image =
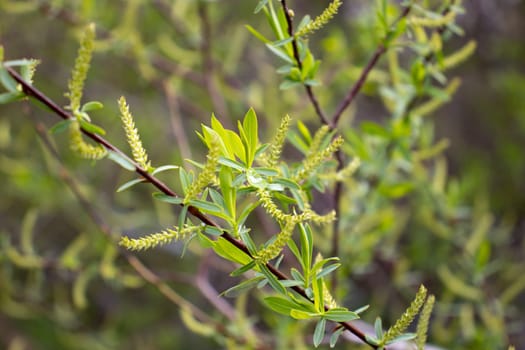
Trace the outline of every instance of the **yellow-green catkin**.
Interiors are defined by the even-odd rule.
[[[132,115],[129,110],[129,107],[124,97],[121,97],[118,102],[121,115],[121,118],[126,135],[128,143],[130,146],[134,160],[144,169],[148,170],[151,169],[151,164],[148,160],[148,156],[146,151],[143,147],[138,131],[135,126],[134,121]]]
[[[266,166],[272,168],[276,167],[281,156],[282,151],[291,119],[287,114],[282,120],[277,132],[270,144],[270,148],[269,153],[266,157]]]
[[[79,121],[75,120],[70,123],[69,130],[69,139],[70,149],[77,154],[83,158],[89,159],[96,160],[104,158],[107,154],[107,150],[103,146],[99,145],[92,145],[87,143],[83,140]]]
[[[414,319],[425,302],[427,294],[427,289],[423,286],[421,286],[410,306],[406,310],[403,314],[395,323],[385,334],[383,338],[383,344],[386,344],[390,341],[402,334],[410,325]]]
[[[71,79],[69,81],[68,85],[69,91],[66,95],[70,101],[68,108],[75,114],[79,111],[81,104],[81,100],[84,88],[84,84],[90,65],[95,38],[95,25],[92,23],[86,27],[80,46],[72,73]]]
[[[284,225],[281,231],[273,242],[263,249],[256,254],[255,260],[263,264],[265,264],[279,255],[284,248],[291,237],[295,226],[296,225],[296,221],[290,218]]]
[[[418,350],[424,350],[425,345],[426,341],[430,318],[435,301],[435,297],[432,295],[430,295],[427,300],[421,312],[418,323],[416,333],[416,338],[415,340]]]
[[[196,198],[199,193],[202,192],[205,187],[215,182],[215,174],[221,152],[220,142],[217,135],[214,135],[210,143],[209,148],[210,146],[209,152],[207,156],[207,161],[204,167],[195,180],[189,187],[186,192],[185,197],[183,201],[184,204],[188,204],[189,201]]]
[[[342,0],[333,0],[323,12],[312,21],[299,30],[295,35],[297,37],[308,35],[320,29],[328,23],[337,13],[339,8],[342,4]]]
[[[278,207],[272,200],[270,192],[261,188],[257,188],[257,195],[261,202],[263,207],[269,215],[279,222],[283,223],[291,219],[291,215],[285,213],[280,209]]]
[[[171,229],[167,229],[158,233],[151,234],[144,237],[139,238],[135,239],[123,236],[118,244],[130,250],[144,250],[167,244],[175,240],[182,240],[187,238],[194,233],[196,233],[203,228],[200,226],[191,226],[185,225],[182,229],[175,228]]]
[[[323,278],[322,282],[323,286],[323,297],[325,305],[330,309],[335,308],[339,307],[338,306],[335,300],[331,294]],[[315,260],[315,264],[316,263],[320,261],[324,259],[321,253],[317,253]]]
[[[453,11],[450,11],[446,14],[433,17],[421,17],[413,16],[408,19],[408,24],[413,25],[430,28],[436,28],[444,26],[454,21],[457,14]]]
[[[442,69],[447,70],[455,67],[467,59],[473,54],[476,49],[477,45],[475,41],[471,40],[465,45],[460,49],[454,53],[446,57],[445,58],[442,63]]]
[[[415,108],[412,112],[415,115],[422,117],[430,114],[437,110],[440,107],[445,104],[448,100],[441,97],[435,97]],[[450,81],[450,83],[446,86],[445,91],[447,95],[452,96],[457,90],[461,84],[461,79],[455,78]]]
[[[343,142],[342,137],[338,136],[332,141],[328,147],[323,150],[315,152],[307,156],[303,162],[302,167],[294,176],[292,180],[298,182],[305,180],[322,164],[325,159],[333,155],[341,146]]]

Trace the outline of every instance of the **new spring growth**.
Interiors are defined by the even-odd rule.
[[[409,24],[423,27],[432,28],[438,28],[447,25],[455,20],[457,13],[453,11],[449,11],[446,15],[436,15],[432,17],[421,17],[413,16],[409,18],[408,23]]]
[[[276,134],[270,143],[269,154],[265,155],[265,162],[267,167],[272,168],[276,167],[281,156],[282,151],[286,137],[287,132],[290,125],[291,118],[287,114],[282,120],[280,125]]]
[[[424,350],[427,338],[427,334],[429,323],[430,316],[435,302],[435,297],[432,295],[430,295],[427,300],[420,314],[416,332],[416,337],[415,341],[418,350]]]
[[[184,225],[179,231],[179,228],[167,229],[158,233],[151,234],[147,236],[135,239],[131,239],[125,236],[121,238],[119,245],[120,245],[130,250],[144,250],[167,244],[175,240],[182,240],[186,239],[195,233],[201,230],[203,226],[192,226]]]
[[[414,319],[425,302],[427,294],[427,290],[422,284],[417,293],[415,298],[410,305],[403,314],[388,331],[384,335],[382,344],[386,344],[403,333],[410,325]]]
[[[221,152],[220,140],[218,135],[214,133],[212,137],[211,141],[209,145],[209,152],[207,156],[207,161],[204,166],[204,167],[195,180],[189,187],[185,195],[183,202],[184,204],[188,204],[190,200],[195,199],[199,193],[201,193],[205,187],[213,183],[215,178],[215,174]]]
[[[65,94],[70,99],[70,104],[66,108],[71,110],[76,120],[70,124],[69,130],[70,136],[69,140],[71,150],[84,158],[96,160],[102,158],[107,154],[107,150],[101,145],[94,146],[85,142],[82,137],[80,123],[82,116],[80,112],[81,100],[83,92],[84,84],[90,65],[95,37],[95,27],[93,23],[86,27],[83,38],[82,38],[73,70],[68,84],[69,92]]]
[[[337,13],[339,8],[342,4],[342,0],[333,0],[323,12],[312,21],[306,25],[301,29],[295,33],[296,37],[306,36],[320,29],[330,21]]]
[[[339,307],[338,306],[335,300],[331,294],[323,278],[321,282],[323,286],[323,297],[325,305],[330,309],[335,308]],[[323,260],[323,257],[321,253],[317,253],[315,260],[315,264],[316,263]]]
[[[320,151],[312,152],[308,155],[302,163],[302,168],[294,175],[293,180],[298,183],[305,180],[312,174],[316,171],[318,167],[322,165],[326,158],[328,158],[334,154],[341,146],[343,143],[342,137],[338,136],[324,149]],[[312,145],[313,145],[316,138],[315,136]],[[310,149],[313,151],[313,148]]]
[[[131,149],[134,160],[144,169],[148,171],[151,170],[151,164],[148,160],[148,156],[145,149],[143,147],[138,131],[135,126],[134,121],[125,98],[122,96],[118,102],[122,121],[124,130],[127,138],[128,143]]]
[[[75,153],[81,157],[86,159],[97,160],[104,158],[107,154],[107,150],[103,146],[99,145],[92,145],[87,143],[83,140],[79,121],[75,120],[70,123],[69,130],[69,141],[70,149]]]
[[[291,237],[296,224],[296,220],[292,219],[288,219],[277,236],[275,240],[266,247],[257,253],[254,259],[260,263],[265,264],[279,255]]]
[[[95,25],[92,23],[86,27],[80,46],[72,73],[71,79],[69,81],[68,85],[69,91],[66,95],[70,101],[68,108],[76,115],[80,109],[85,79],[86,79],[89,68],[93,50],[95,37]]]

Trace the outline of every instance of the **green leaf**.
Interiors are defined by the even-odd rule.
[[[257,167],[256,168],[252,168],[256,173],[262,176],[268,177],[272,176],[276,176],[280,174],[279,173],[277,170],[271,168]]]
[[[284,90],[303,85],[301,81],[286,79],[280,84],[279,89]]]
[[[252,239],[249,234],[249,231],[246,229],[241,229],[239,233],[241,240],[244,242],[251,254],[256,254],[257,250],[257,248],[254,241]]]
[[[20,92],[17,87],[18,87],[18,83],[13,79],[6,69],[1,66],[0,67],[0,82],[7,91],[12,92]]]
[[[351,320],[359,319],[359,315],[358,315],[354,312],[348,310],[344,308],[334,308],[329,310],[324,313],[324,317],[329,320],[336,322],[344,322],[353,321]]]
[[[378,189],[379,193],[387,197],[396,199],[405,196],[413,190],[414,186],[413,182],[402,182],[404,183],[390,184],[381,184]]]
[[[333,332],[330,338],[330,348],[334,348],[337,342],[339,337],[345,329],[344,327],[339,327]]]
[[[314,278],[312,282],[312,288],[314,299],[314,307],[318,312],[322,313],[325,311],[324,306],[325,306],[324,299],[324,291],[323,280],[320,278]]]
[[[317,348],[321,343],[324,337],[325,333],[326,324],[326,320],[325,318],[321,318],[317,324],[314,331],[313,340],[314,346]]]
[[[135,171],[135,164],[127,157],[123,155],[112,150],[108,150],[108,158],[113,161],[115,162],[125,169],[131,171]]]
[[[302,310],[294,309],[290,311],[290,316],[298,320],[305,320],[314,318],[319,316],[319,313],[315,312],[306,311]]]
[[[215,203],[197,199],[192,199],[194,200],[190,200],[188,204],[204,212],[212,214],[223,214],[223,208],[216,204]]]
[[[175,204],[179,205],[183,203],[183,198],[181,197],[176,197],[164,194],[165,193],[156,192],[152,194],[154,198],[171,204]]]
[[[320,274],[321,269],[325,266],[324,265],[330,262],[338,262],[339,260],[340,259],[336,257],[332,257],[330,258],[326,258],[316,262],[312,268],[312,271],[316,273],[316,275]]]
[[[324,277],[334,271],[339,267],[342,265],[339,263],[335,263],[323,268],[317,275],[318,278],[320,278]]]
[[[237,269],[230,273],[230,276],[235,277],[239,276],[250,270],[252,270],[255,266],[256,263],[253,259],[252,261],[245,265]]]
[[[82,112],[86,112],[95,110],[99,110],[103,108],[104,107],[102,103],[98,101],[92,101],[85,103],[82,107],[80,111]]]
[[[383,337],[383,332],[382,321],[380,317],[377,317],[374,324],[375,336],[376,334],[377,339],[382,339]]]
[[[146,181],[142,178],[138,178],[127,182],[120,186],[116,191],[117,192],[121,192],[137,184]]]
[[[251,26],[249,25],[245,25],[245,28],[254,36],[265,44],[269,44],[272,42],[263,35]]]
[[[374,346],[378,346],[380,345],[380,341],[374,337],[369,335],[365,334],[365,338],[368,344],[370,344]]]
[[[213,250],[220,256],[226,259],[242,265],[247,265],[250,261],[254,260],[230,242],[223,237],[219,237],[214,243]]]
[[[276,183],[281,185],[287,188],[291,189],[300,190],[300,187],[295,181],[288,179],[280,177],[278,177],[273,179],[272,183]]]
[[[298,304],[288,299],[278,296],[272,296],[264,298],[264,302],[269,308],[278,313],[289,316],[292,310],[297,308]]]
[[[22,92],[18,91],[14,92],[12,92],[4,93],[0,94],[0,104],[5,104],[10,103],[23,99],[25,96],[26,95]]]
[[[287,37],[289,38],[284,38],[284,39],[272,42],[272,44],[274,47],[278,47],[283,46],[293,41],[294,38],[292,37]]]
[[[279,48],[273,46],[273,44],[267,43],[266,46],[271,52],[288,63],[294,65],[295,63],[294,59],[292,57],[288,56],[288,54]]]
[[[258,4],[254,10],[254,14],[257,14],[268,2],[268,0],[260,0]]]
[[[353,311],[354,313],[359,314],[365,311],[369,308],[369,305],[366,305],[358,309]]]
[[[75,120],[73,119],[67,119],[59,122],[52,126],[49,130],[49,132],[53,134],[57,134],[65,131],[69,128],[70,124]]]
[[[179,168],[179,166],[173,165],[166,165],[158,167],[153,170],[152,175],[154,175],[165,171],[177,169]]]
[[[20,59],[16,60],[12,60],[3,62],[3,65],[8,67],[23,66],[27,66],[33,64],[34,60],[32,59]]]
[[[257,149],[258,139],[258,126],[257,117],[255,112],[253,108],[250,108],[246,114],[243,121],[243,129],[245,133],[247,140],[247,156],[246,162],[248,166],[252,165]]]
[[[94,124],[87,122],[83,118],[79,119],[79,120],[81,128],[88,132],[100,135],[104,135],[106,134],[105,130],[98,126]]]
[[[244,165],[236,161],[220,156],[222,157],[219,157],[218,163],[227,167],[229,167],[242,172],[243,171],[245,171],[246,167],[245,169]]]
[[[254,278],[244,281],[237,285],[228,289],[220,294],[222,296],[229,297],[231,298],[236,297],[244,292],[256,287],[258,283],[260,283],[265,278],[263,276],[259,276]]]
[[[299,226],[300,237],[301,249],[301,255],[302,259],[301,261],[304,273],[309,275],[312,260],[313,248],[313,235],[309,225],[304,223],[300,223]]]
[[[181,184],[184,195],[187,191],[192,181],[191,176],[183,167],[179,168],[179,177]]]
[[[287,294],[286,289],[280,282],[270,271],[265,265],[259,263],[258,267],[260,268],[261,272],[266,278],[271,287],[276,291],[281,294]]]

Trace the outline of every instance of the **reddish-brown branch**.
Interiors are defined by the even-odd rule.
[[[367,79],[369,74],[375,66],[381,57],[387,50],[387,49],[383,43],[380,43],[372,56],[365,67],[363,69],[360,76],[356,82],[351,88],[346,96],[340,104],[337,109],[332,119],[332,126],[336,128],[344,111],[349,107],[361,90],[362,86],[363,86]],[[411,6],[407,6],[399,16],[391,25],[395,25],[404,18],[407,17],[411,10]]]
[[[287,23],[288,31],[289,36],[293,38],[292,42],[291,42],[293,50],[295,60],[299,69],[302,70],[302,63],[299,52],[296,38],[294,37],[293,28],[293,20],[291,14],[291,12],[286,3],[286,0],[281,0],[282,7],[284,12]],[[322,109],[319,103],[317,98],[314,93],[312,87],[309,85],[304,84],[305,89],[310,100],[318,116],[325,125],[330,125],[330,123]]]

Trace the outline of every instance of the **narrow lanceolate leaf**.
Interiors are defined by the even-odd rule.
[[[183,198],[179,197],[170,196],[163,193],[157,192],[155,193],[153,193],[153,197],[156,199],[169,203],[174,204],[182,204],[183,200]]]
[[[70,123],[74,121],[73,119],[66,119],[68,120],[63,120],[57,123],[49,129],[49,132],[53,134],[57,134],[65,131],[69,128],[70,124]]]
[[[121,192],[132,187],[133,186],[137,184],[146,181],[142,178],[137,178],[139,179],[134,179],[125,183],[119,187],[116,191],[117,192]]]
[[[358,315],[354,312],[348,310],[344,308],[334,308],[324,313],[324,317],[329,320],[336,322],[348,322],[357,319],[359,319],[359,315]]]
[[[321,318],[317,324],[315,330],[314,329],[313,342],[315,347],[318,347],[321,343],[324,337],[325,333],[326,324],[326,320],[325,318]]]
[[[155,168],[155,169],[152,173],[152,175],[154,175],[165,171],[178,169],[179,167],[180,166],[172,165],[166,165]]]
[[[124,156],[119,153],[109,150],[108,153],[108,158],[112,160],[121,166],[125,169],[131,171],[135,171],[135,166],[128,158]]]
[[[256,287],[264,278],[263,276],[260,276],[244,281],[239,284],[235,286],[230,288],[220,294],[230,298],[236,297],[245,292],[251,289]]]
[[[257,14],[268,2],[268,0],[260,0],[258,4],[254,10],[254,14]]]
[[[265,265],[261,264],[258,265],[260,269],[262,274],[267,278],[268,282],[273,289],[281,294],[286,294],[286,289],[280,282],[268,269]]]
[[[4,88],[10,92],[18,92],[17,86],[19,85],[17,83],[10,75],[5,68],[1,67],[0,68],[0,82]]]

